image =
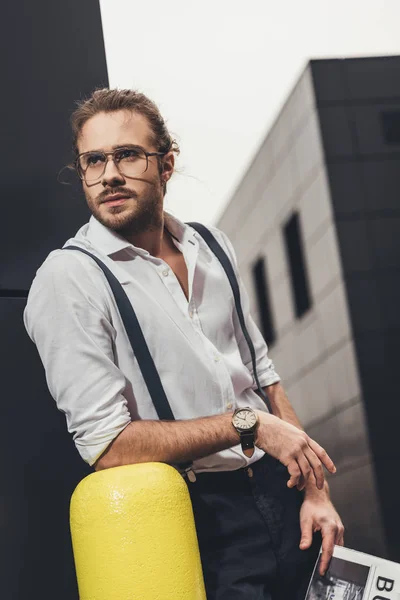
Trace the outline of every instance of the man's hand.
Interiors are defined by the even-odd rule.
[[[307,549],[311,546],[314,531],[321,531],[322,537],[322,554],[319,571],[321,576],[325,574],[330,562],[335,544],[342,546],[344,545],[344,526],[330,499],[327,491],[317,492],[314,485],[310,492],[310,487],[305,493],[305,498],[302,505],[300,513],[301,538],[300,547],[303,551]]]
[[[303,431],[297,427],[271,414],[261,411],[257,411],[259,418],[259,424],[256,435],[256,445],[278,460],[287,467],[290,477],[287,486],[291,487],[307,485],[310,475],[314,475],[317,488],[322,490],[324,485],[324,474],[322,464],[326,467],[330,473],[336,473],[336,466],[323,448]]]

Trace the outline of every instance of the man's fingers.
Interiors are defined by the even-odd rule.
[[[288,483],[288,487],[294,487],[297,485],[299,489],[303,489],[305,486],[311,474],[314,473],[316,484],[318,489],[323,489],[325,478],[321,462],[314,452],[312,451],[310,447],[306,447],[306,449],[295,458],[287,467],[291,477]]]
[[[344,527],[341,521],[337,528],[336,538],[335,540],[335,544],[339,546],[344,546]]]
[[[324,575],[329,565],[332,556],[335,543],[336,531],[336,527],[331,525],[332,526],[326,526],[321,528],[322,538],[322,550],[321,561],[319,571],[322,577]]]
[[[305,480],[303,476],[301,476],[297,485],[297,489],[300,491],[304,490],[306,484]]]
[[[297,462],[301,472],[301,475],[298,483],[297,486],[299,489],[303,489],[309,478],[312,471],[310,464],[305,455],[301,455],[297,458]]]
[[[338,541],[336,541],[336,545],[339,546],[344,546],[344,536],[340,537]]]
[[[291,488],[295,487],[299,482],[300,481],[301,473],[300,469],[297,462],[295,461],[291,461],[287,466],[288,471],[291,477],[290,478],[287,484],[288,487]]]
[[[312,519],[308,519],[300,522],[301,530],[301,534],[300,549],[304,550],[310,548],[313,538],[313,523]]]
[[[339,519],[339,522],[324,526],[321,530],[323,540],[322,541],[322,553],[320,567],[320,574],[324,575],[329,565],[334,549],[334,545],[343,546],[344,544],[344,527]]]
[[[309,438],[308,443],[310,447],[330,473],[336,473],[336,468],[332,460],[327,453],[324,448],[323,448],[313,439]]]
[[[325,479],[323,470],[321,462],[314,452],[309,448],[305,450],[305,455],[313,471],[316,480],[316,484],[318,489],[323,489]]]

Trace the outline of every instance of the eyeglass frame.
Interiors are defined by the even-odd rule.
[[[130,145],[126,145],[116,148],[112,151],[106,152],[99,150],[94,150],[81,153],[77,156],[74,162],[75,169],[80,179],[85,182],[88,187],[99,181],[104,174],[108,163],[110,159],[108,157],[113,155],[112,161],[118,171],[123,177],[127,177],[129,179],[134,179],[137,177],[128,176],[121,172],[118,163],[116,163],[114,158],[116,153],[126,149],[134,149],[136,148],[142,151],[146,157],[146,167],[142,174],[148,170],[149,161],[149,157],[154,156],[165,156],[170,150],[159,152],[149,152],[139,145],[132,144]],[[80,158],[85,155],[97,153],[106,157],[106,161],[104,163],[104,169],[97,179],[93,180],[88,184],[85,178],[88,166],[84,172],[80,164]]]

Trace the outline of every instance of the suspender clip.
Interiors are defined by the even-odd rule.
[[[197,478],[196,475],[191,466],[190,466],[184,470],[184,477],[186,478],[192,483],[196,482]]]

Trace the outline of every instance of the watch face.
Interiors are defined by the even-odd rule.
[[[241,430],[248,430],[253,429],[257,422],[256,414],[252,411],[247,409],[242,409],[237,412],[233,417],[232,421],[233,421],[234,426]]]

